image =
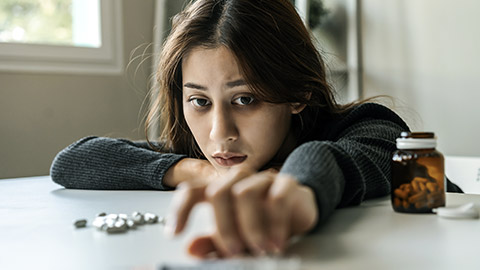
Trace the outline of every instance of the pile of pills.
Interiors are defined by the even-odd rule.
[[[146,224],[154,224],[156,223],[165,224],[165,219],[156,215],[151,213],[147,213],[143,214],[136,211],[130,216],[126,214],[107,214],[103,212],[98,214],[97,215],[92,223],[93,227],[97,228],[98,230],[103,231],[109,233],[122,233],[127,231],[130,229],[134,229],[138,226]],[[79,219],[74,222],[74,226],[77,228],[83,228],[87,226],[87,219]]]

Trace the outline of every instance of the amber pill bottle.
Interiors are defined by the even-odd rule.
[[[397,138],[397,150],[393,153],[392,162],[392,174],[391,199],[393,208],[396,212],[411,213],[430,213],[435,208],[445,206],[445,191],[446,183],[444,171],[444,156],[436,148],[437,141],[434,132],[402,132],[399,138]]]

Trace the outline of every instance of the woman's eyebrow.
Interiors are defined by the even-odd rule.
[[[234,87],[247,85],[247,83],[242,79],[238,79],[240,80],[230,81],[232,82],[227,82],[227,87],[232,88]]]
[[[194,83],[188,82],[184,84],[184,87],[195,89],[202,90],[207,90],[207,87],[196,84]]]
[[[229,88],[233,88],[235,87],[247,85],[246,81],[242,79],[238,79],[240,80],[230,81],[232,82],[227,82],[226,85]],[[188,82],[183,85],[183,86],[189,88],[201,90],[207,90],[207,87],[190,82]]]

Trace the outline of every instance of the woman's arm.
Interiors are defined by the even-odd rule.
[[[67,188],[88,189],[146,189],[169,190],[174,186],[168,185],[164,180],[164,176],[170,168],[187,156],[183,155],[166,153],[159,153],[148,148],[145,143],[137,143],[122,139],[116,139],[100,137],[86,137],[72,144],[57,154],[51,166],[50,173],[53,181]],[[169,183],[179,182],[178,177],[183,177],[188,178],[188,175],[184,174],[177,170],[177,178],[171,179]]]
[[[327,219],[336,207],[359,204],[366,199],[386,195],[390,193],[391,165],[391,154],[396,149],[395,140],[401,132],[408,129],[405,123],[390,110],[382,106],[374,104],[365,104],[338,121],[326,127],[327,140],[309,142],[302,145],[292,152],[282,168],[281,173],[286,173],[295,176],[301,184],[308,186],[314,191],[319,212],[319,222],[317,226]]]

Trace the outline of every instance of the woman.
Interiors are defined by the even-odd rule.
[[[173,234],[182,232],[192,206],[201,201],[207,201],[213,206],[215,216],[216,231],[211,235],[194,239],[190,246],[190,253],[202,257],[213,254],[223,257],[252,253],[258,255],[266,253],[281,253],[288,245],[288,239],[292,236],[313,231],[338,207],[358,204],[366,199],[387,195],[390,191],[390,157],[395,148],[395,138],[408,127],[395,113],[380,105],[363,102],[341,105],[335,102],[332,90],[326,81],[325,66],[293,5],[287,0],[198,0],[193,2],[174,18],[172,30],[164,45],[158,75],[160,93],[150,111],[147,125],[162,119],[164,128],[159,143],[139,143],[117,139],[89,137],[76,142],[58,154],[51,167],[51,176],[54,181],[68,188],[101,189],[151,189],[168,190],[179,187],[166,229]],[[455,187],[449,183],[450,192]]]

